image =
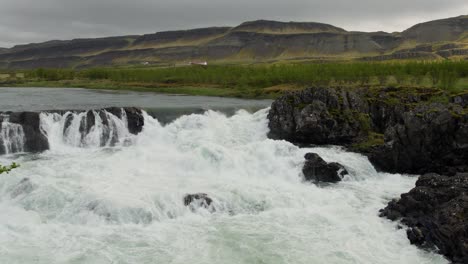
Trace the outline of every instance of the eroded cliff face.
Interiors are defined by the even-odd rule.
[[[361,89],[350,89],[313,88],[286,95],[273,103],[269,115],[270,138],[284,139],[298,144],[343,145],[351,149],[368,155],[371,161],[378,169],[389,172],[418,174],[430,172],[447,173],[451,174],[468,171],[468,112],[466,108],[466,94],[452,97],[449,103],[434,102],[442,97],[443,91],[432,89],[412,89],[398,88],[376,89],[365,88]]]

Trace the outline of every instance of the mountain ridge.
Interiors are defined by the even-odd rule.
[[[40,43],[17,45],[8,49],[0,49],[0,68],[15,69],[27,69],[40,67],[65,68],[81,68],[101,66],[139,65],[171,65],[203,60],[212,63],[257,63],[287,60],[291,61],[314,60],[388,60],[411,59],[468,59],[468,15],[449,18],[436,20],[417,24],[402,32],[387,33],[382,31],[372,32],[346,31],[345,29],[328,24],[313,22],[284,22],[269,20],[248,21],[234,27],[210,27],[182,30],[165,31],[147,34],[96,38],[81,38],[69,40],[53,40]]]

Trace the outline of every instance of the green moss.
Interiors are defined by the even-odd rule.
[[[450,99],[449,96],[442,94],[438,95],[436,95],[431,97],[429,100],[429,102],[434,103],[449,103]]]
[[[361,129],[361,131],[367,134],[370,133],[371,129],[371,120],[369,115],[367,114],[362,113],[358,113],[356,116],[358,122],[359,122]]]
[[[368,137],[363,140],[359,142],[352,145],[352,149],[353,149],[360,152],[365,152],[374,147],[380,146],[384,145],[384,135],[379,133],[371,132],[366,136]]]
[[[305,108],[305,107],[309,105],[310,104],[300,103],[295,106],[301,110]]]

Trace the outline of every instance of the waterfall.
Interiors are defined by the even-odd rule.
[[[131,134],[128,129],[128,122],[125,110],[121,109],[120,117],[105,110],[92,110],[81,112],[67,112],[63,114],[55,113],[41,113],[41,130],[47,137],[51,148],[62,146],[67,146],[85,148],[109,147],[128,144],[131,138]]]
[[[32,157],[26,155],[14,160],[21,164],[21,168],[13,171],[6,177],[0,177],[0,263],[183,263],[200,264],[213,263],[234,264],[267,263],[323,263],[332,264],[355,263],[371,264],[408,263],[446,264],[444,258],[410,245],[404,229],[396,230],[395,224],[378,217],[378,212],[389,200],[414,187],[416,178],[377,172],[366,157],[337,147],[300,148],[286,141],[268,139],[268,109],[252,113],[239,111],[231,117],[214,111],[183,116],[168,124],[162,125],[159,121],[143,112],[145,128],[136,137],[131,136],[132,146],[113,151],[93,148],[123,144],[129,139],[126,116],[117,109],[79,112],[42,113],[40,119],[41,128],[47,136],[51,150]],[[303,181],[302,169],[305,153],[318,153],[326,162],[339,162],[351,174],[338,184],[318,186]],[[189,194],[204,194],[211,199],[209,207],[197,202],[185,206],[185,197]],[[12,157],[0,156],[0,163],[7,164],[13,161]],[[135,117],[127,110],[130,126]]]
[[[0,135],[0,154],[9,154],[28,151],[41,151],[49,149],[73,148],[92,148],[122,146],[130,144],[134,136],[129,130],[129,122],[125,108],[117,109],[111,109],[80,111],[70,111],[59,113],[48,112],[34,113],[38,121],[37,124],[23,116],[24,112],[18,113],[6,113],[0,115],[0,122],[1,126]],[[46,141],[46,144],[42,144],[40,140]],[[38,148],[38,145],[45,146]]]
[[[0,141],[1,146],[2,145],[3,149],[3,153],[8,154],[20,152],[24,152],[25,136],[24,131],[21,125],[9,122],[8,116],[5,116],[1,124]]]

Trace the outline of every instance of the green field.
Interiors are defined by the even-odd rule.
[[[204,67],[196,66],[158,68],[97,68],[81,70],[59,69],[39,69],[27,71],[21,71],[25,78],[17,78],[3,79],[3,86],[77,87],[100,89],[118,89],[199,95],[230,96],[252,98],[274,98],[286,91],[299,89],[312,86],[345,87],[416,87],[439,88],[452,93],[462,92],[468,89],[468,61],[440,61],[436,62],[412,62],[372,63],[364,62],[263,65],[220,65]]]

